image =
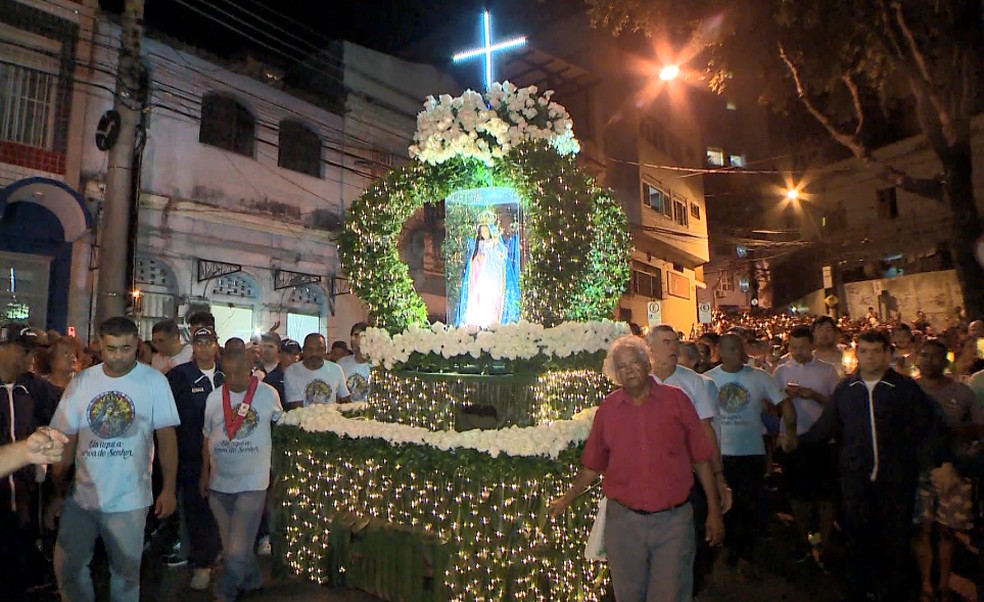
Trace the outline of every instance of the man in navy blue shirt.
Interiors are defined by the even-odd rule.
[[[181,423],[176,429],[178,446],[178,475],[177,482],[181,516],[186,527],[193,573],[191,584],[193,590],[206,590],[210,579],[210,568],[222,547],[217,527],[206,499],[201,496],[198,485],[202,466],[203,432],[205,401],[212,391],[223,384],[224,376],[217,366],[216,359],[219,350],[215,333],[211,328],[201,327],[192,332],[192,361],[173,367],[167,375]],[[170,566],[183,564],[181,555],[173,555],[167,561]]]

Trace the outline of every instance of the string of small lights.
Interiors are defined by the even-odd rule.
[[[371,391],[365,416],[375,420],[425,428],[432,431],[457,430],[457,413],[464,406],[492,406],[499,426],[529,426],[570,419],[577,413],[595,405],[613,389],[613,384],[598,370],[564,370],[552,371],[526,378],[479,377],[467,375],[441,374],[422,375],[377,369],[373,371]]]
[[[295,427],[277,427],[274,436],[278,449],[275,493],[280,521],[286,526],[283,561],[291,572],[324,584],[344,584],[350,567],[359,564],[358,581],[371,583],[408,578],[408,571],[392,571],[393,563],[375,562],[365,556],[396,553],[392,537],[378,536],[374,546],[362,546],[359,557],[339,557],[353,542],[341,543],[331,528],[338,518],[353,515],[387,526],[405,543],[415,537],[426,543],[436,537],[451,552],[442,574],[435,574],[426,599],[464,601],[488,601],[600,600],[607,589],[609,578],[604,564],[583,560],[583,553],[600,492],[592,489],[558,520],[549,517],[547,502],[565,493],[578,467],[579,448],[570,448],[556,459],[492,456],[468,450],[446,452],[416,445],[394,446],[377,439],[348,440],[329,433],[307,433]]]
[[[439,202],[455,191],[494,186],[514,187],[524,202],[528,256],[521,273],[521,318],[550,327],[566,320],[598,320],[611,317],[628,281],[631,244],[627,218],[619,203],[579,169],[572,158],[561,156],[544,142],[524,142],[490,167],[477,160],[458,159],[434,166],[414,162],[390,173],[351,205],[339,243],[340,259],[353,288],[378,326],[396,334],[412,324],[427,325],[427,308],[414,287],[408,268],[399,255],[398,244],[404,223],[425,204]]]

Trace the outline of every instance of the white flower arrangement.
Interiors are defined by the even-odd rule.
[[[504,325],[495,325],[485,330],[474,327],[456,328],[437,322],[429,328],[414,325],[402,333],[391,335],[385,329],[369,328],[362,334],[361,349],[374,365],[389,369],[408,361],[412,353],[436,354],[448,359],[462,355],[477,359],[487,353],[495,360],[528,360],[540,355],[564,358],[581,353],[594,353],[606,350],[614,340],[631,332],[625,322],[604,321],[564,322],[551,328],[525,321]]]
[[[339,436],[353,439],[368,438],[382,439],[393,445],[423,445],[446,451],[461,449],[471,449],[497,457],[501,454],[518,457],[548,457],[556,459],[563,450],[587,440],[597,408],[589,408],[577,414],[570,420],[564,420],[523,428],[515,426],[498,430],[441,431],[435,432],[419,427],[369,420],[349,418],[343,415],[346,405],[332,404],[318,404],[287,412],[279,424],[295,426],[309,432],[329,432]]]
[[[554,91],[538,95],[537,87],[518,88],[509,82],[493,84],[491,90],[484,95],[468,89],[458,98],[446,94],[436,98],[428,96],[417,118],[417,130],[414,135],[414,144],[409,149],[411,158],[434,165],[459,157],[478,159],[488,164],[504,156],[524,141],[547,140],[562,156],[580,152],[580,145],[574,136],[572,119],[564,107],[550,99]]]

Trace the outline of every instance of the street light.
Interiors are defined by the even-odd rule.
[[[796,201],[799,199],[800,193],[798,189],[792,187],[787,189],[785,194],[786,198],[790,201]]]
[[[676,65],[667,65],[662,68],[659,74],[659,78],[664,81],[670,81],[674,79],[680,75],[680,68]]]

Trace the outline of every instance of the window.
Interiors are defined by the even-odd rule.
[[[653,299],[663,299],[662,286],[662,273],[660,269],[648,265],[640,262],[633,262],[632,280],[633,294],[639,295]]]
[[[673,200],[673,218],[675,223],[685,227],[689,225],[687,204],[686,201]]]
[[[726,104],[726,109],[729,110],[733,111],[737,110],[737,106],[735,101],[731,100],[728,100]]]
[[[743,168],[747,166],[745,156],[743,155],[730,155],[730,166],[738,168]]]
[[[878,213],[880,218],[887,219],[893,219],[898,217],[897,190],[895,187],[877,190]]]
[[[279,147],[278,166],[318,178],[322,177],[322,147],[321,140],[317,133],[301,123],[295,121],[285,120],[280,123],[279,132]]]
[[[199,142],[250,157],[254,157],[255,141],[255,119],[247,108],[230,97],[213,93],[203,96]]]
[[[725,166],[725,158],[723,149],[720,148],[708,147],[706,151],[707,164],[714,166]]]
[[[244,307],[240,307],[224,304],[213,304],[210,309],[216,321],[216,332],[219,344],[224,346],[228,338],[237,337],[247,342],[255,333],[253,326],[253,309]]]
[[[695,219],[699,220],[701,214],[700,210],[700,206],[696,203],[690,203],[690,215]]]
[[[847,215],[846,208],[843,202],[841,200],[834,209],[823,216],[824,221],[823,226],[825,230],[834,231],[838,231],[847,228]]]
[[[734,291],[735,287],[734,282],[734,275],[730,272],[722,272],[717,284],[717,290],[728,292]]]
[[[643,200],[645,204],[658,213],[669,216],[671,211],[666,192],[662,189],[649,183],[644,183],[643,188],[644,192],[644,196]]]
[[[321,323],[320,316],[294,313],[288,313],[287,318],[287,336],[296,341],[303,341],[308,334],[321,332]]]
[[[0,139],[37,148],[50,149],[52,145],[57,79],[53,74],[17,65],[0,62]]]

